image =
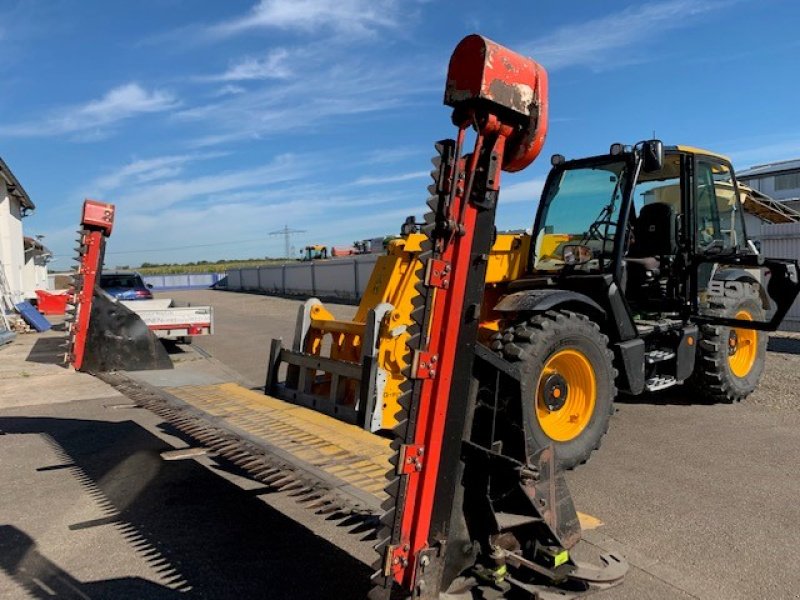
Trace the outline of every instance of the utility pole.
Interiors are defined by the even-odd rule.
[[[270,236],[280,235],[284,236],[285,254],[285,258],[289,259],[292,258],[291,251],[291,235],[298,233],[305,233],[305,230],[294,229],[290,229],[287,224],[283,228],[269,233]]]

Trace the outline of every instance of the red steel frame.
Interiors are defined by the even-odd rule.
[[[96,282],[100,258],[102,252],[103,236],[100,231],[90,231],[82,235],[81,245],[86,248],[82,252],[78,274],[81,279],[80,289],[76,291],[71,303],[75,305],[75,319],[71,326],[73,334],[73,342],[70,352],[70,360],[73,367],[78,371],[82,367],[91,311],[92,298]]]
[[[413,472],[401,465],[402,472],[408,475],[399,527],[399,539],[386,559],[391,576],[404,590],[415,590],[419,555],[428,548],[451,389],[458,346],[464,315],[464,299],[472,255],[476,220],[480,208],[471,202],[473,185],[477,178],[486,192],[499,192],[501,170],[518,171],[529,165],[541,151],[547,129],[547,73],[538,64],[480,36],[474,35],[464,39],[454,51],[449,67],[445,103],[454,107],[454,121],[459,127],[456,143],[456,163],[450,174],[449,222],[456,227],[449,239],[433,239],[437,246],[426,278],[433,294],[427,342],[421,344],[419,355],[425,355],[425,368],[417,371],[421,387],[414,438],[406,447],[406,454],[411,449],[415,455]],[[477,134],[473,153],[460,159],[467,129],[475,126]],[[488,152],[488,167],[479,171],[478,162]],[[450,266],[446,284],[441,278],[442,265]],[[511,125],[501,120],[509,116],[516,124]],[[492,148],[483,148],[488,140]]]
[[[70,301],[75,307],[75,317],[70,326],[70,337],[72,341],[68,354],[67,360],[76,370],[80,370],[83,364],[92,306],[92,301],[98,273],[102,267],[105,239],[110,233],[113,227],[114,213],[114,205],[86,199],[83,205],[81,223],[81,237],[79,241],[79,266],[76,274],[81,283],[71,296]]]
[[[459,183],[450,205],[450,213],[462,226],[460,235],[455,235],[440,255],[439,260],[451,266],[449,285],[436,288],[432,307],[427,352],[431,356],[437,356],[436,376],[423,379],[414,446],[423,448],[424,454],[424,466],[418,475],[409,478],[401,523],[400,541],[392,555],[391,568],[395,581],[406,589],[413,589],[416,572],[416,555],[428,546],[431,519],[451,384],[454,373],[453,367],[464,306],[464,294],[473,241],[477,208],[465,199],[470,190]],[[497,156],[498,164],[502,163],[506,137],[511,132],[495,119],[490,118],[477,137],[469,166],[462,181],[471,181],[487,133],[498,133],[493,150]],[[457,142],[458,155],[463,144],[467,125],[460,126]],[[499,189],[499,168],[490,188]]]

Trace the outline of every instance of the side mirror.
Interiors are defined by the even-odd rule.
[[[643,163],[642,167],[644,171],[649,173],[661,170],[663,166],[664,154],[663,143],[659,140],[650,140],[643,142],[641,150]]]
[[[153,289],[153,284],[149,283],[147,283],[146,286],[149,289]]]
[[[574,266],[586,264],[592,260],[593,256],[592,250],[587,246],[579,244],[568,244],[563,246],[562,251],[562,259],[565,265],[572,265]]]
[[[415,216],[411,215],[406,218],[401,228],[401,236],[406,236],[415,233],[419,233],[419,228],[415,220]]]

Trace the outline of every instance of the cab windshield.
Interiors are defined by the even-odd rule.
[[[535,258],[534,269],[548,271],[560,270],[567,264],[581,270],[602,270],[612,256],[620,208],[627,185],[628,164],[621,160],[587,167],[565,169],[552,180],[543,198],[544,205],[535,236]]]

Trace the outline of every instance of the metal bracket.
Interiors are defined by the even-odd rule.
[[[450,283],[451,265],[445,261],[437,259],[429,259],[426,266],[425,283],[428,287],[433,287],[447,289]]]
[[[436,367],[438,360],[438,355],[430,352],[417,350],[415,351],[411,369],[412,377],[418,379],[433,379],[436,375]]]
[[[384,576],[391,577],[393,572],[396,568],[406,568],[409,563],[409,555],[410,547],[408,543],[404,543],[405,544],[391,545],[387,546],[384,562]]]
[[[397,465],[397,473],[400,475],[406,475],[419,474],[422,470],[424,465],[423,461],[424,451],[424,445],[409,444],[400,446],[399,457]]]

